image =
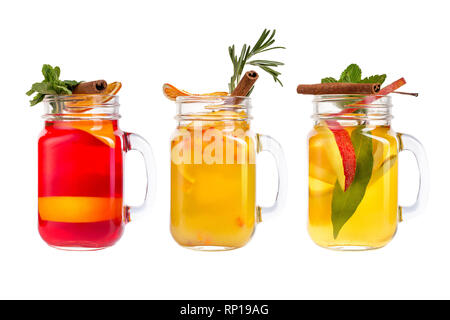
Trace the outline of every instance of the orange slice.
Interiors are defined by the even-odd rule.
[[[121,219],[122,215],[122,198],[90,197],[39,197],[38,204],[40,218],[47,221],[73,223],[85,223],[100,222],[100,221]]]
[[[166,83],[163,86],[163,92],[165,96],[169,99],[173,101],[175,101],[178,96],[227,96],[229,92],[221,92],[221,91],[203,94],[193,94],[188,92],[184,90],[181,90],[170,84]]]
[[[70,127],[76,129],[81,130],[93,136],[112,148],[115,148],[115,141],[114,130],[113,125],[111,121],[99,120],[92,120],[88,121],[75,121],[71,122]]]
[[[82,107],[97,104],[101,104],[106,103],[112,99],[120,90],[122,86],[121,82],[114,82],[107,85],[107,87],[101,95],[85,95],[78,101],[71,101],[66,104],[69,110],[74,113],[82,113],[93,109],[91,108],[79,108]],[[115,138],[113,134],[114,132],[111,122],[91,120],[93,121],[84,121],[71,123],[72,127],[86,132],[94,136],[99,139],[111,148],[115,148]]]
[[[76,108],[79,107],[86,107],[90,105],[107,103],[109,101],[119,92],[122,86],[121,82],[114,82],[109,84],[108,84],[106,89],[102,93],[98,95],[91,95],[87,94],[79,95],[72,95],[75,97],[80,95],[80,101],[73,101],[67,102],[66,106],[70,108],[75,107],[69,110],[73,112],[79,113],[91,110],[91,108]]]
[[[114,82],[109,84],[108,84],[106,89],[105,90],[102,94],[103,95],[108,95],[112,96],[117,94],[120,90],[122,87],[122,86],[121,82]],[[104,97],[104,99],[103,103],[105,103],[112,99],[112,97]]]

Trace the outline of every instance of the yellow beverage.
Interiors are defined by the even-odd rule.
[[[249,133],[248,121],[239,118],[239,113],[228,111],[220,111],[207,114],[214,120],[209,121],[207,117],[203,116],[203,121],[192,121],[180,125],[175,136],[172,140],[171,185],[171,232],[175,240],[182,246],[201,249],[217,250],[232,249],[242,247],[250,240],[255,228],[255,205],[256,185],[254,157],[256,153],[254,139]],[[220,120],[220,116],[230,116],[234,116],[237,120]]]
[[[337,236],[333,224],[333,197],[335,193],[335,188],[340,188],[345,179],[341,156],[335,140],[332,133],[324,122],[319,122],[309,136],[309,213],[308,230],[311,237],[319,246],[330,248],[365,249],[378,248],[384,246],[390,241],[396,232],[398,220],[398,207],[397,202],[398,190],[398,171],[397,167],[398,147],[396,135],[389,126],[366,126],[363,131],[365,136],[371,140],[373,165],[371,174],[362,199],[354,212],[338,231]],[[343,128],[351,135],[357,126],[344,126]]]

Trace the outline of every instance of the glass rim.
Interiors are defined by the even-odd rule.
[[[190,96],[180,96],[176,98],[177,113],[176,120],[181,121],[239,121],[252,119],[251,114],[252,107],[250,97],[232,96],[221,96],[223,95],[208,96],[188,95]],[[240,112],[245,114],[233,115],[227,112]],[[214,115],[213,112],[226,112]]]
[[[66,107],[69,107],[73,109],[80,108],[100,108],[104,107],[107,108],[116,107],[116,108],[120,106],[119,101],[118,103],[119,97],[118,95],[101,94],[74,94],[70,95],[46,95],[43,100],[44,104],[57,103],[64,103]]]
[[[362,94],[325,94],[323,95],[315,95],[313,99],[313,103],[320,103],[331,102],[346,101],[350,100],[359,101],[369,97],[374,100],[365,104],[361,104],[361,107],[368,106],[368,107],[373,106],[379,106],[392,107],[392,96],[388,95],[382,95],[376,94],[372,95]]]
[[[189,95],[187,96],[178,96],[175,101],[178,103],[209,103],[213,101],[221,101],[225,102],[227,100],[231,100],[233,99],[248,102],[252,101],[250,97],[242,96],[235,96],[213,95]]]

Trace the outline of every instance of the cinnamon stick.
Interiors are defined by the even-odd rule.
[[[300,85],[297,88],[297,93],[302,94],[316,95],[329,94],[363,94],[372,95],[378,93],[380,90],[380,84],[376,83],[375,84],[365,83],[320,83],[322,84]]]
[[[245,73],[245,74],[231,94],[231,96],[238,97],[245,97],[249,93],[253,86],[256,81],[259,77],[258,73],[255,71],[249,71]]]
[[[107,87],[107,82],[104,80],[95,80],[97,81],[83,82],[76,86],[72,92],[72,94],[101,94]]]

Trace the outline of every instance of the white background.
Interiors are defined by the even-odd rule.
[[[0,119],[1,145],[0,168],[0,298],[75,298],[216,299],[383,298],[450,298],[450,282],[448,188],[450,179],[447,124],[450,114],[448,98],[449,46],[448,1],[220,1],[17,1],[2,1],[0,8],[0,85],[2,113]],[[232,70],[227,51],[228,45],[253,44],[264,28],[277,28],[277,44],[286,46],[288,50],[270,53],[267,57],[284,61],[287,65],[281,69],[284,88],[276,86],[268,75],[262,73],[253,95],[254,113],[253,130],[275,136],[284,147],[289,168],[289,192],[286,206],[278,216],[259,225],[254,238],[246,247],[232,252],[212,253],[193,252],[180,247],[172,240],[169,230],[169,200],[170,182],[169,137],[175,126],[175,104],[162,97],[161,86],[165,81],[193,92],[225,91]],[[349,63],[359,63],[364,75],[387,73],[389,83],[403,76],[408,83],[403,90],[420,92],[419,98],[394,96],[394,130],[417,136],[427,148],[431,170],[431,188],[429,205],[424,215],[402,223],[393,242],[383,249],[359,253],[327,251],[313,244],[306,231],[307,199],[307,165],[306,136],[312,126],[310,97],[296,95],[296,84],[317,82],[324,76],[338,76]],[[158,187],[155,205],[146,216],[128,225],[122,238],[114,247],[98,252],[65,252],[50,248],[40,238],[37,231],[37,138],[42,126],[43,105],[30,108],[25,93],[33,82],[41,80],[40,70],[43,63],[62,66],[62,79],[121,81],[122,129],[142,134],[153,145],[158,171]],[[409,204],[414,200],[418,181],[415,164],[410,156],[400,158],[400,200]],[[128,164],[127,190],[130,201],[139,202],[143,192],[142,161],[134,154]],[[261,160],[258,197],[267,204],[273,196],[273,163]]]

